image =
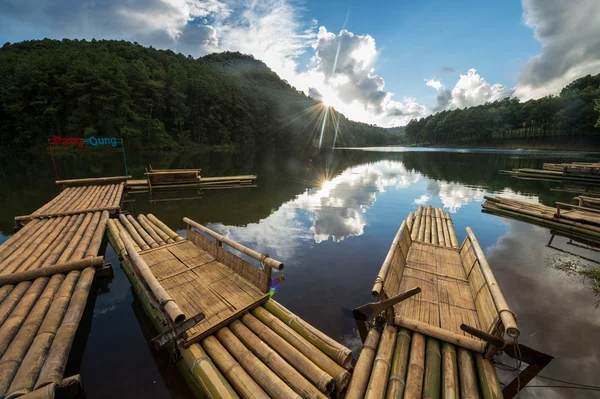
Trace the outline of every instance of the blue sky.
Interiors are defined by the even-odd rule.
[[[0,5],[0,42],[42,38],[125,39],[198,57],[211,52],[236,51],[254,55],[298,89],[333,106],[351,119],[384,126],[402,126],[410,121],[442,110],[468,107],[513,96],[525,100],[559,93],[562,87],[581,76],[600,73],[600,0],[465,0],[459,1],[423,0],[419,1],[265,0],[68,0],[1,0]]]

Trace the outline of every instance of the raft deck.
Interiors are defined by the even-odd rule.
[[[123,189],[122,185],[79,187],[69,188],[26,218],[15,218],[23,227],[0,246],[0,397],[12,398],[28,394],[51,394],[64,388],[71,393],[79,393],[80,382],[78,376],[63,378],[73,341],[89,298],[94,295],[92,285],[96,277],[111,275],[110,268],[104,265],[103,257],[98,257],[110,211],[118,209]]]
[[[147,314],[161,335],[178,330],[185,322],[173,325],[169,315],[158,305],[155,295],[139,272],[139,265],[128,252],[128,248],[144,259],[150,254],[159,252],[167,256],[166,251],[176,251],[177,257],[149,267],[156,279],[160,281],[163,271],[158,267],[168,268],[172,274],[181,269],[185,274],[194,273],[185,295],[197,297],[206,293],[219,297],[216,306],[224,307],[224,316],[214,313],[215,308],[209,304],[202,304],[193,311],[202,311],[205,318],[177,338],[176,350],[182,358],[178,366],[191,382],[192,388],[212,398],[259,398],[282,397],[325,398],[342,393],[349,381],[352,360],[351,351],[311,326],[269,297],[271,281],[271,269],[281,269],[283,265],[267,256],[263,256],[186,218],[187,240],[181,237],[153,215],[139,215],[136,224],[132,215],[128,215],[125,224],[123,218],[109,221],[109,242],[123,257],[122,265]],[[228,247],[260,261],[257,267],[226,249]],[[185,313],[186,307],[171,286],[163,286]],[[219,275],[217,279],[211,277],[210,264],[215,265]],[[185,255],[174,249],[183,245],[188,249]],[[136,244],[127,247],[126,241]],[[222,284],[230,284],[225,291]],[[249,288],[253,297],[246,292]]]

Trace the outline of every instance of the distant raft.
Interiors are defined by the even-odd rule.
[[[410,213],[407,220],[402,223],[373,286],[372,295],[384,300],[418,286],[421,292],[387,309],[384,314],[385,318],[377,320],[371,325],[348,388],[346,399],[373,398],[480,398],[501,398],[503,394],[491,359],[498,349],[504,346],[504,334],[515,339],[520,334],[514,316],[502,294],[473,232],[468,227],[466,239],[459,245],[449,213],[430,207],[419,207],[415,214]]]
[[[588,185],[600,185],[600,163],[561,163],[560,164],[548,163],[543,163],[543,169],[523,168],[515,169],[508,171],[503,170],[499,173],[507,174],[520,179],[527,180],[535,180],[552,181],[574,183],[580,183]]]
[[[152,342],[166,348],[173,348],[182,358],[177,364],[198,397],[223,398],[317,398],[339,397],[346,388],[351,376],[352,354],[350,350],[324,334],[270,298],[271,272],[283,269],[283,264],[267,255],[260,254],[189,219],[184,219],[187,226],[187,239],[182,237],[153,215],[149,214],[135,218],[131,215],[120,215],[119,219],[110,219],[108,225],[108,238],[115,251],[123,257],[122,266],[147,314],[160,334]],[[226,249],[225,245],[260,263],[257,267]]]

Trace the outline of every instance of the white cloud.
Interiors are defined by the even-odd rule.
[[[516,91],[516,96],[523,100],[540,97],[551,94],[557,94],[565,86],[575,79],[588,74],[597,74],[600,70],[600,0],[522,0],[524,23],[534,29],[534,36],[541,46],[541,52],[529,59],[522,69]]]
[[[512,96],[514,90],[499,84],[490,84],[480,75],[475,68],[470,68],[466,74],[461,74],[454,88],[450,89],[445,87],[440,81],[433,79],[426,80],[426,85],[430,87],[435,88],[438,92],[436,103],[432,108],[433,112],[449,109],[465,108],[499,100]]]

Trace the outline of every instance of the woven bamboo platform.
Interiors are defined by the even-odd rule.
[[[550,228],[568,237],[579,238],[600,245],[600,212],[597,208],[562,203],[558,202],[556,207],[552,207],[539,204],[533,204],[521,201],[500,197],[493,197],[485,196],[486,201],[482,205],[484,212],[507,217],[532,223]],[[583,197],[582,205],[587,205],[591,201],[595,204],[597,201]]]
[[[74,215],[99,211],[106,211],[114,213],[119,211],[125,185],[121,183],[117,184],[83,186],[66,188],[56,197],[30,215],[20,216],[15,217],[17,226],[26,224],[29,220],[62,216]]]
[[[0,397],[12,398],[28,394],[53,394],[54,390],[80,385],[77,378],[63,379],[64,374],[72,343],[83,314],[98,268],[104,266],[103,257],[97,257],[102,241],[109,216],[109,210],[40,219],[34,218],[0,246]],[[75,187],[42,207],[35,214],[78,208],[72,197],[87,198],[81,188]],[[97,194],[93,199],[113,198],[108,194],[122,192],[123,185],[115,185],[105,190],[96,190]]]
[[[114,220],[109,221],[109,242],[123,257],[122,265],[147,314],[161,335],[168,334],[171,328],[178,329],[169,320],[171,316],[157,305],[158,298],[140,273],[139,263],[130,254],[134,250],[141,259],[147,254],[185,246],[197,246],[196,255],[184,257],[200,278],[211,284],[206,264],[222,264],[232,276],[221,276],[226,281],[245,280],[245,285],[252,285],[252,291],[261,293],[261,300],[254,300],[249,308],[241,301],[236,307],[234,297],[239,293],[233,293],[234,285],[220,292],[225,300],[237,309],[234,316],[214,330],[199,336],[197,344],[187,340],[187,333],[178,336],[176,349],[182,357],[178,366],[199,396],[206,395],[212,398],[325,398],[339,395],[348,384],[352,360],[351,351],[317,330],[266,295],[270,287],[271,269],[282,269],[281,263],[259,254],[188,219],[184,219],[187,224],[187,239],[182,238],[152,215],[139,215],[137,227],[129,217],[129,224]],[[260,260],[258,267],[249,263],[226,249],[222,245],[229,246],[251,258]],[[207,317],[191,327],[191,331],[212,317],[211,306],[200,307]],[[205,288],[198,285],[188,295],[204,292]],[[162,273],[154,266],[149,266],[157,278]],[[152,238],[157,245],[144,251],[141,246],[153,246]],[[174,303],[179,304],[172,290]]]
[[[357,363],[346,398],[410,398],[432,397],[502,398],[502,393],[494,366],[489,360],[498,348],[462,330],[461,323],[503,340],[505,329],[513,337],[519,334],[514,318],[500,294],[480,247],[471,231],[460,246],[449,215],[440,209],[419,207],[415,214],[411,213],[399,230],[373,287],[373,294],[384,300],[415,286],[422,291],[386,310],[385,317],[372,324]]]

